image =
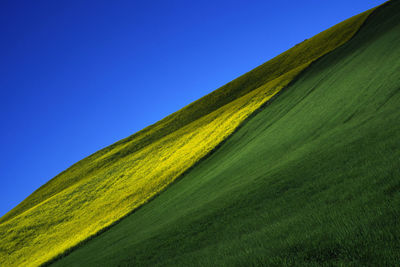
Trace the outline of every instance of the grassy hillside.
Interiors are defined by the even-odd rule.
[[[105,232],[53,265],[59,266],[92,265],[179,266],[204,265],[241,266],[245,265],[332,266],[397,266],[400,261],[400,149],[400,1],[392,1],[387,5],[377,10],[352,40],[312,65],[284,92],[243,126],[216,151],[158,197]]]
[[[0,223],[16,216],[79,181],[100,168],[106,168],[122,158],[135,152],[202,117],[212,112],[257,88],[282,76],[289,72],[305,68],[308,64],[346,42],[352,37],[372,11],[370,10],[351,18],[299,44],[287,51],[202,98],[139,132],[91,155],[72,166],[67,170],[61,173],[36,191],[20,204],[0,219]]]
[[[39,265],[61,254],[119,220],[154,197],[196,163],[207,155],[227,137],[233,133],[244,120],[286,85],[314,60],[349,40],[359,28],[371,12],[365,12],[338,25],[297,46],[203,98],[134,135],[98,152],[76,164],[53,179],[36,191],[19,205],[0,220],[0,265],[15,266]]]

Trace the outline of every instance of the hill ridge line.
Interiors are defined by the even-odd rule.
[[[246,93],[237,98],[232,100],[207,114],[163,136],[155,141],[153,142],[159,142],[176,132],[194,123],[198,122],[205,117],[210,116],[217,111],[226,108],[235,101],[239,102],[247,97],[251,100],[252,94],[263,92],[262,88],[268,84],[275,85],[273,92],[268,91],[266,97],[270,97],[260,104],[256,109],[252,111],[226,136],[209,151],[181,173],[170,182],[164,185],[153,195],[148,198],[143,199],[139,204],[130,211],[118,219],[115,220],[107,226],[101,228],[95,233],[82,240],[74,246],[72,246],[58,255],[64,256],[72,251],[85,242],[106,231],[133,213],[165,191],[168,187],[178,181],[198,164],[210,156],[247,122],[259,112],[267,106],[300,77],[310,66],[323,57],[350,41],[360,30],[369,18],[374,12],[371,11],[351,37],[342,44],[327,52],[315,59],[294,68],[284,74],[277,77]],[[13,221],[18,218],[27,213],[36,207],[43,205],[69,188],[74,187],[84,182],[91,177],[86,177],[86,179],[78,180],[76,183],[72,184],[42,201],[11,218],[1,223],[0,226],[7,222]],[[283,78],[291,72],[297,70],[295,71],[300,71],[293,76],[286,85],[280,88],[279,87],[280,78]],[[76,164],[82,164],[87,161],[99,151],[84,159]],[[107,153],[113,150],[116,147],[111,147],[108,151],[102,151],[103,153],[102,157],[107,155]],[[45,264],[58,257],[57,255],[42,264]],[[143,147],[135,152],[145,149],[147,147]],[[60,174],[67,172],[70,169],[68,169]],[[121,150],[125,149],[125,146],[119,149]],[[116,164],[114,161],[109,164]],[[173,113],[167,118],[177,113]],[[95,169],[95,165],[92,169]]]
[[[272,97],[263,103],[260,107],[255,110],[243,121],[236,127],[234,131],[211,150],[208,154],[204,156],[196,162],[182,174],[151,198],[127,214],[111,224],[102,229],[97,233],[89,237],[85,240],[61,254],[46,262],[39,266],[41,267],[46,267],[66,256],[73,252],[75,250],[84,245],[94,238],[106,232],[113,227],[118,224],[129,216],[133,214],[142,208],[147,204],[156,198],[171,186],[180,181],[185,175],[202,162],[208,158],[213,154],[235,134],[239,130],[250,120],[274,101],[278,97],[283,93],[290,87],[313,65],[324,57],[333,52],[337,49],[341,47],[354,38],[365,24],[369,18],[373,15],[374,11],[392,0],[390,0],[377,7],[373,8],[373,10],[364,21],[358,29],[351,38],[344,43],[323,55],[307,64],[307,66],[298,73],[288,84],[278,91],[274,93]],[[253,90],[254,91],[266,84],[264,84],[259,87]],[[246,95],[250,94],[253,91],[249,91]],[[224,106],[230,103],[230,102],[224,105]],[[222,108],[223,106],[219,107]]]

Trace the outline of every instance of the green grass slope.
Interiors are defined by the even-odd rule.
[[[36,266],[49,261],[103,231],[152,199],[203,158],[208,155],[240,126],[243,121],[290,82],[313,61],[348,41],[359,29],[372,11],[368,11],[341,23],[304,42],[210,94],[155,124],[82,160],[53,179],[37,190],[19,205],[0,219],[0,266]]]
[[[124,157],[138,151],[160,139],[235,100],[267,83],[272,81],[298,68],[302,69],[315,60],[346,42],[355,34],[372,10],[353,17],[299,44],[269,61],[216,90],[208,95],[194,102],[156,123],[110,146],[105,148],[82,160],[57,176],[40,188],[7,214],[0,218],[0,223],[10,219],[18,215],[73,185],[100,168],[106,168]]]
[[[282,266],[397,266],[400,260],[400,115],[400,1],[392,1],[373,13],[357,35],[345,45],[314,63],[291,86],[244,125],[216,151],[158,197],[110,229],[55,263],[55,266],[127,265],[140,266],[249,266],[253,265]]]

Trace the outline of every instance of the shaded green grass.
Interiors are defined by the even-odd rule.
[[[400,145],[400,1],[392,1],[387,5],[377,10],[352,40],[315,63],[275,100],[249,121],[220,147],[215,153],[195,167],[182,179],[145,206],[109,230],[54,264],[60,266],[120,265],[149,266],[208,266],[212,265],[229,266],[257,265],[282,266],[397,266],[400,260]]]

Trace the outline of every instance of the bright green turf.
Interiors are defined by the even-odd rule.
[[[211,156],[154,200],[107,231],[54,264],[59,266],[120,265],[205,265],[283,265],[394,266],[400,262],[400,7],[400,1],[391,1],[388,5],[376,11],[357,35],[349,42],[312,65],[300,78],[274,101],[249,121]]]

